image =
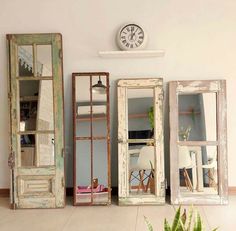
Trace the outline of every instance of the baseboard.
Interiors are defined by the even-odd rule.
[[[0,197],[9,197],[10,193],[10,190],[7,188],[3,188],[1,189],[0,190]]]
[[[236,186],[232,186],[228,188],[228,191],[229,195],[236,195]]]
[[[0,197],[9,197],[10,193],[10,190],[6,188],[2,188],[1,190],[0,188]],[[230,195],[236,195],[236,186],[230,186],[228,189],[229,196]],[[72,187],[68,187],[67,189],[66,187],[66,195],[69,196],[73,196],[73,189]],[[118,187],[112,187],[112,195],[118,195]],[[168,195],[170,194],[170,190],[168,188],[166,194]]]

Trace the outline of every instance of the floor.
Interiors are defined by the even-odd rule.
[[[74,207],[71,202],[71,198],[68,198],[67,206],[63,209],[53,209],[15,210],[10,210],[8,206],[9,198],[0,198],[0,231],[26,231],[30,230],[35,231],[112,231],[148,231],[144,221],[144,216],[146,216],[154,228],[154,231],[163,231],[163,221],[165,217],[169,221],[173,220],[176,208],[169,204],[162,206],[141,206],[121,207],[116,205],[115,202],[110,206],[90,207]],[[229,201],[229,205],[225,206],[199,206],[197,207],[205,224],[206,231],[211,230],[216,227],[219,227],[219,231],[236,231],[236,196],[230,196]]]

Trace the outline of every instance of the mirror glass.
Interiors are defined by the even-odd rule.
[[[21,77],[34,76],[33,69],[33,47],[30,45],[25,45],[23,46],[18,46],[18,73],[19,77]]]
[[[217,112],[216,105],[216,93],[201,93],[197,94],[190,94],[178,95],[178,100],[179,122],[179,141],[216,141],[217,136],[216,121],[216,116]]]
[[[108,174],[107,145],[107,141],[105,140],[94,140],[93,143],[93,181],[94,183],[93,188],[94,186],[93,201],[95,203],[104,202],[104,203],[108,201]]]
[[[76,194],[76,202],[79,203],[90,203],[91,201],[91,189],[92,191],[91,182],[91,141],[81,141],[77,140],[76,143]]]
[[[180,191],[181,195],[186,196],[198,195],[205,194],[218,195],[218,176],[217,167],[218,163],[217,146],[178,146],[179,156],[178,154],[179,166],[179,173]]]
[[[37,134],[37,147],[39,167],[40,166],[54,165],[55,161],[54,150],[54,134]]]
[[[26,167],[35,166],[36,162],[35,154],[36,150],[35,141],[35,135],[31,134],[26,134],[28,135],[22,135],[20,136],[21,148],[21,165],[22,167]]]
[[[32,81],[19,81],[20,97],[20,131],[26,131],[47,130],[54,130],[54,122],[53,99],[53,91],[52,80],[34,80]]]
[[[52,58],[51,49],[51,45],[37,45],[36,59],[36,63],[37,67],[36,68],[37,72],[37,76],[44,76],[51,77],[52,75]]]
[[[129,165],[129,191],[130,195],[145,194],[155,194],[154,175],[155,171],[154,160],[155,155],[154,150],[153,134],[154,124],[153,117],[154,119],[153,110],[154,101],[153,94],[153,89],[128,89],[127,93],[128,101],[128,136],[129,140],[128,143]]]
[[[90,136],[91,132],[90,119],[91,114],[90,95],[89,88],[90,90],[90,80],[91,79],[86,76],[81,76],[77,78],[75,78],[75,103],[76,123],[76,136],[81,137],[86,137]]]

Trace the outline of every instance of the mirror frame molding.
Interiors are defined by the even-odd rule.
[[[118,182],[118,199],[119,205],[131,205],[154,204],[165,204],[165,187],[166,185],[164,169],[164,152],[163,129],[163,78],[133,78],[131,79],[124,79],[118,80],[117,86],[118,100]],[[127,89],[138,88],[142,89],[149,88],[155,90],[153,95],[154,99],[154,133],[155,155],[155,169],[160,170],[155,172],[155,195],[147,195],[133,196],[129,196],[129,162],[127,146],[128,140],[128,121],[127,110],[128,106]]]
[[[170,144],[170,157],[171,199],[172,204],[228,204],[228,178],[227,155],[227,126],[226,103],[226,80],[196,80],[194,81],[173,81],[169,82],[169,104]],[[206,146],[212,145],[217,146],[218,164],[218,195],[210,195],[208,194],[196,196],[183,197],[180,192],[179,185],[179,179],[178,156],[178,145],[187,146]],[[181,94],[191,94],[202,93],[216,93],[216,121],[217,137],[216,141],[178,141],[179,122],[178,103],[178,95]]]

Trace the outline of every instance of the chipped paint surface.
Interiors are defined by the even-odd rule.
[[[226,80],[202,80],[200,81],[173,81],[169,83],[169,97],[170,117],[169,115],[170,123],[170,149],[171,193],[171,203],[176,204],[228,204],[228,178],[227,155],[227,141],[226,104]],[[218,195],[211,195],[207,194],[183,196],[180,191],[178,159],[178,145],[195,146],[202,146],[213,145],[217,146],[218,152]],[[216,93],[217,105],[217,130],[218,132],[216,141],[184,141],[178,142],[177,138],[178,136],[178,118],[179,114],[178,107],[178,94],[197,94],[199,93]]]
[[[65,188],[61,181],[64,179],[64,158],[61,153],[64,147],[64,111],[63,84],[62,61],[62,56],[58,55],[62,53],[62,39],[60,34],[14,34],[6,36],[8,40],[9,63],[9,92],[11,96],[10,109],[11,130],[10,141],[12,150],[15,154],[15,161],[16,165],[12,171],[11,186],[11,202],[15,208],[49,208],[64,207],[65,203]],[[18,46],[26,45],[37,46],[34,44],[52,44],[52,67],[53,77],[47,77],[47,79],[52,79],[53,81],[54,117],[54,129],[55,146],[54,150],[55,156],[55,166],[33,167],[21,167],[21,152],[20,143],[19,124],[18,124],[20,112],[19,111],[19,82],[22,79],[18,77]],[[44,80],[44,77],[24,77],[24,81],[32,80],[34,78],[38,80]],[[38,162],[38,157],[36,151],[36,166]],[[36,61],[35,52],[33,55]],[[33,187],[35,189],[30,191]]]
[[[119,198],[119,205],[155,204],[161,204],[165,203],[165,189],[164,184],[165,180],[164,175],[164,156],[163,133],[163,80],[159,78],[147,79],[125,79],[119,80],[117,85],[118,99],[118,164],[119,190],[118,194]],[[138,196],[136,197],[129,195],[129,167],[128,144],[127,146],[128,139],[127,134],[128,134],[127,101],[127,88],[138,88],[142,89],[147,88],[152,88],[154,91],[154,113],[155,121],[154,119],[155,127],[154,132],[155,154],[155,161],[154,165],[156,170],[155,175],[155,187],[156,195],[142,195],[142,197]]]

